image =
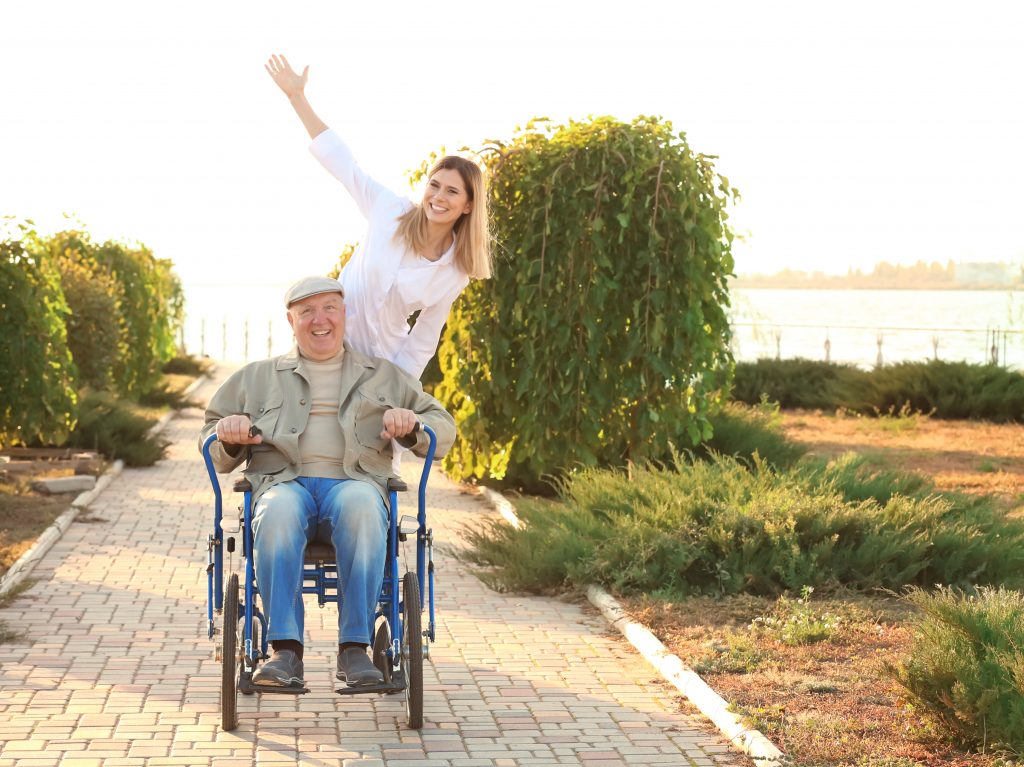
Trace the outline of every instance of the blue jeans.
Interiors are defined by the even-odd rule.
[[[375,609],[382,585],[387,542],[388,520],[385,504],[376,487],[366,481],[301,477],[273,486],[259,498],[253,513],[254,557],[256,579],[268,621],[268,640],[304,640],[304,614],[301,589],[304,550],[308,542],[332,542],[336,551],[341,602],[339,616],[339,642],[370,643]]]

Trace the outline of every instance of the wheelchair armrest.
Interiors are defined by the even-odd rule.
[[[392,477],[387,480],[387,489],[389,493],[393,491],[396,492],[404,492],[408,490],[408,484],[400,478]]]
[[[249,492],[252,490],[252,486],[249,480],[243,476],[241,476],[234,481],[233,488],[233,492]]]

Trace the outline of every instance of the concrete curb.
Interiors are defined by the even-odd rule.
[[[649,629],[629,618],[625,611],[614,598],[597,585],[590,585],[586,591],[588,599],[602,614],[668,682],[672,684],[711,721],[732,744],[752,758],[758,767],[783,767],[786,763],[784,754],[759,731],[745,727],[737,715],[729,710],[729,704],[709,686],[677,656],[671,653]],[[501,494],[489,488],[481,488],[480,493],[515,529],[523,526],[511,503]]]
[[[38,562],[62,536],[80,511],[87,508],[123,470],[125,464],[119,459],[104,472],[93,489],[79,494],[71,503],[70,507],[47,528],[27,551],[13,563],[0,580],[0,597],[6,594],[23,581],[35,567]],[[171,410],[149,429],[149,435],[154,435],[162,431],[177,414],[177,410]],[[198,376],[182,393],[188,397],[207,380],[208,376]]]

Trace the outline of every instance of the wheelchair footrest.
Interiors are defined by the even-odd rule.
[[[375,694],[396,694],[405,690],[406,686],[403,679],[398,675],[389,683],[385,683],[374,685],[367,685],[351,687],[345,686],[336,689],[336,692],[341,695]]]

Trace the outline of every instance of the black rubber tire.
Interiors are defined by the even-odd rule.
[[[374,635],[373,646],[373,663],[383,674],[385,684],[390,684],[392,680],[392,661],[386,656],[391,643],[391,634],[389,625],[386,619],[381,618],[378,622]]]
[[[403,635],[402,664],[407,686],[405,699],[409,728],[420,729],[423,724],[423,643],[419,589],[417,576],[412,572],[406,572],[403,581]]]
[[[229,578],[225,591],[223,607],[222,646],[221,651],[222,673],[220,701],[222,730],[230,732],[238,727],[237,703],[237,682],[239,670],[238,636],[239,618],[239,586],[237,574],[232,573]]]

